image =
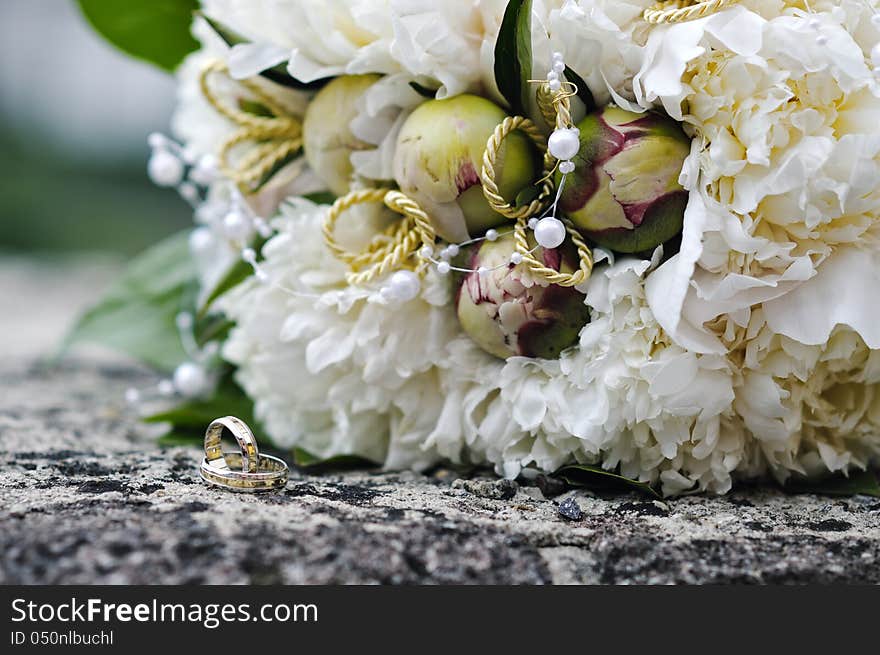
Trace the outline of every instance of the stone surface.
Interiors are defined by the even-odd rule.
[[[205,487],[196,476],[199,448],[159,448],[125,406],[121,396],[128,386],[150,387],[156,380],[144,371],[122,365],[73,361],[48,371],[27,360],[7,357],[0,366],[0,583],[584,583],[801,582],[880,582],[880,500],[861,496],[846,499],[812,496],[788,496],[762,489],[742,490],[723,498],[694,496],[660,502],[633,495],[600,498],[580,490],[545,499],[538,487],[501,483],[488,477],[458,480],[459,474],[441,470],[429,476],[364,471],[316,476],[294,471],[284,493],[247,497]],[[581,520],[564,520],[558,506],[571,498],[583,511]]]

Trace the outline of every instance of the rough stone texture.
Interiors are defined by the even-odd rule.
[[[880,500],[866,497],[839,499],[811,496],[786,496],[770,490],[748,489],[723,498],[690,497],[660,502],[633,495],[600,498],[578,490],[546,500],[537,486],[517,486],[486,478],[457,481],[456,473],[441,470],[430,476],[360,472],[314,476],[294,472],[285,492],[259,496],[242,496],[205,487],[196,476],[199,448],[160,449],[126,409],[121,397],[125,387],[154,385],[151,375],[129,366],[72,361],[52,371],[9,357],[0,366],[0,583],[593,583],[790,582],[880,582]],[[573,497],[584,514],[581,520],[565,520],[559,513],[559,503]]]

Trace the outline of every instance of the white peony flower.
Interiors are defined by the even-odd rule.
[[[352,452],[394,467],[424,467],[437,460],[437,456],[422,448],[425,434],[433,427],[446,400],[440,391],[436,365],[446,359],[446,346],[457,331],[455,320],[449,320],[449,291],[440,274],[429,275],[423,282],[420,299],[406,303],[387,303],[377,289],[345,286],[345,268],[325,246],[320,228],[326,208],[301,199],[291,199],[273,225],[279,233],[265,245],[263,267],[273,284],[263,285],[252,279],[222,298],[222,308],[238,323],[225,346],[224,357],[239,366],[238,378],[249,395],[256,400],[256,413],[279,446],[299,445],[321,457]]]
[[[814,16],[780,3],[748,3],[762,10],[761,15],[740,6],[708,18],[653,30],[647,42],[645,63],[633,82],[640,102],[658,102],[671,115],[691,125],[698,136],[681,180],[691,191],[681,252],[648,280],[648,299],[661,324],[679,344],[699,352],[725,352],[724,343],[705,325],[720,316],[744,327],[752,307],[783,296],[814,276],[828,257],[838,250],[875,244],[880,206],[880,134],[880,96],[869,62],[868,42],[852,35],[875,30],[863,5],[848,2],[834,12],[826,2]],[[845,315],[861,314],[869,304],[865,295],[853,297]],[[777,314],[776,327],[782,331],[797,331],[798,327]],[[853,320],[860,326],[868,322],[863,314]],[[878,335],[862,334],[872,344]],[[819,21],[820,40],[812,21]]]
[[[291,195],[319,190],[322,186],[304,167],[304,160],[298,159],[279,172],[257,193],[244,195],[238,192],[234,183],[222,176],[216,176],[208,182],[205,198],[195,212],[196,220],[201,226],[191,241],[193,254],[198,268],[203,298],[215,286],[239,257],[242,244],[228,237],[223,225],[224,219],[236,206],[241,206],[249,217],[268,217],[274,215],[283,199]],[[221,144],[239,128],[219,113],[203,96],[199,80],[202,72],[212,61],[228,59],[230,50],[203,19],[195,19],[193,33],[203,46],[200,50],[187,57],[178,70],[178,98],[172,121],[172,131],[192,161],[216,160]],[[300,116],[304,113],[308,98],[306,94],[281,87],[259,77],[250,80],[293,115]],[[233,80],[217,75],[210,79],[215,92],[234,107],[242,99],[249,99],[249,93]]]
[[[223,350],[277,445],[298,445],[321,457],[354,452],[394,468],[423,468],[441,459],[486,464],[511,478],[527,467],[550,471],[572,461],[599,465],[660,486],[668,494],[697,490],[725,493],[735,477],[813,475],[862,468],[880,456],[880,316],[873,294],[880,281],[880,86],[873,71],[872,50],[880,38],[869,8],[859,0],[812,0],[810,14],[801,0],[750,0],[706,18],[674,25],[650,26],[639,17],[652,0],[553,0],[534,3],[532,38],[537,76],[542,76],[555,49],[583,77],[600,103],[613,101],[632,111],[659,108],[684,123],[694,139],[680,179],[690,195],[679,252],[665,262],[630,259],[599,265],[583,288],[592,319],[580,332],[578,344],[556,360],[490,357],[459,330],[446,277],[429,270],[417,300],[390,303],[371,287],[347,286],[344,266],[326,249],[320,229],[326,208],[301,199],[281,200],[302,188],[280,184],[253,199],[254,212],[269,217],[281,203],[275,235],[263,249],[269,284],[250,279],[221,298],[221,306],[237,324]],[[201,58],[218,54],[243,76],[286,60],[290,73],[304,82],[341,74],[377,73],[382,76],[361,95],[349,127],[355,137],[377,148],[352,153],[354,173],[371,180],[390,179],[397,131],[408,113],[424,100],[409,83],[415,81],[443,97],[468,92],[499,100],[492,70],[494,45],[506,1],[398,1],[204,0],[206,13],[252,41],[231,51],[202,33],[204,48],[183,66],[176,130],[193,152],[210,153],[231,129],[201,100],[195,81]],[[217,182],[198,214],[213,239],[223,240],[223,217],[235,199],[234,187]],[[205,284],[239,254],[229,242],[200,254]],[[360,212],[340,240],[363,243],[383,213]],[[280,89],[294,105],[307,97]]]

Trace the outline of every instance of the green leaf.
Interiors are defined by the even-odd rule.
[[[223,342],[227,337],[229,332],[235,323],[227,318],[224,314],[209,314],[196,321],[194,332],[194,336],[199,347],[203,347],[207,343],[212,341]]]
[[[316,204],[332,204],[336,201],[337,197],[336,195],[328,191],[319,191],[314,193],[304,194],[302,197]]]
[[[521,207],[527,205],[538,197],[540,193],[540,188],[536,185],[532,185],[522,189],[516,196],[514,203],[514,207]]]
[[[170,423],[172,427],[170,434],[177,440],[188,438],[203,437],[205,430],[211,421],[218,417],[230,415],[238,417],[250,426],[258,440],[267,441],[259,424],[254,417],[253,402],[235,382],[232,377],[231,371],[227,371],[220,380],[214,393],[208,398],[191,399],[183,401],[179,405],[143,418],[146,423]]]
[[[263,176],[251,190],[250,193],[257,193],[277,174],[286,166],[301,156],[303,150],[300,148],[289,154],[276,162]]]
[[[158,439],[156,443],[161,447],[190,446],[197,446],[203,444],[203,435],[199,435],[193,432],[180,432],[175,430],[171,430]]]
[[[422,85],[415,81],[410,81],[409,86],[422,96],[429,99],[434,99],[436,96],[437,90]]]
[[[242,111],[261,117],[275,117],[271,110],[262,103],[244,98],[238,100],[239,107]]]
[[[494,50],[494,70],[496,83],[501,94],[507,101],[513,113],[519,115],[526,115],[529,108],[529,82],[532,66],[531,37],[531,18],[532,0],[509,0],[502,21]]]
[[[253,267],[248,263],[239,259],[232,264],[223,277],[218,281],[202,303],[198,311],[197,318],[200,320],[204,319],[210,311],[212,305],[218,298],[254,274]],[[262,259],[261,250],[266,241],[264,238],[258,238],[251,246],[256,253],[258,262]]]
[[[342,455],[322,459],[301,448],[297,447],[293,449],[292,454],[295,466],[309,473],[322,473],[332,471],[351,470],[371,468],[375,468],[378,464],[366,458],[354,454]]]
[[[880,483],[875,472],[868,470],[852,472],[849,476],[839,475],[832,476],[817,480],[811,480],[799,477],[789,479],[783,487],[786,492],[796,494],[815,494],[835,496],[850,496],[860,494],[876,497],[880,497]]]
[[[577,87],[577,96],[583,103],[587,114],[592,113],[596,108],[596,102],[587,84],[575,71],[570,68],[566,67],[564,73],[569,82],[573,84]]]
[[[566,466],[556,471],[553,475],[574,486],[579,486],[591,489],[624,491],[630,489],[634,489],[646,495],[656,498],[662,497],[651,486],[645,483],[625,477],[616,473],[597,467],[579,464]]]
[[[176,323],[176,315],[183,310],[191,311],[192,288],[195,283],[195,273],[188,245],[188,232],[185,231],[162,241],[135,259],[97,305],[85,313],[67,336],[60,349],[59,355],[64,353],[72,344],[80,342],[97,342],[118,349],[162,370],[171,370],[186,358]]]
[[[168,71],[173,71],[187,54],[198,49],[199,45],[190,32],[193,14],[198,8],[198,0],[78,0],[81,11],[94,29],[113,45],[130,55],[156,65]]]
[[[260,72],[261,76],[277,84],[291,88],[300,89],[319,89],[333,78],[324,78],[306,83],[295,78],[288,73],[284,63]],[[235,45],[249,42],[247,39],[215,20],[200,12],[201,16],[218,36],[230,47]]]

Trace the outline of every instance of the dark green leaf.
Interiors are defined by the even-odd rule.
[[[532,62],[531,41],[531,0],[509,0],[503,18],[494,51],[494,70],[496,83],[501,94],[507,101],[513,113],[519,115],[527,115],[529,108],[530,85],[528,81],[531,77]]]
[[[522,189],[517,195],[513,204],[517,207],[525,206],[537,198],[540,193],[540,188],[536,185],[532,185]]]
[[[260,72],[261,76],[279,85],[297,89],[317,89],[325,85],[332,78],[324,78],[306,83],[291,76],[283,63]],[[201,13],[202,17],[219,37],[230,47],[242,43],[248,43],[247,39],[215,20]]]
[[[197,317],[200,321],[207,316],[213,303],[221,296],[248,278],[253,274],[253,269],[251,265],[239,258],[228,270],[224,276],[219,280],[203,302],[198,311]],[[261,250],[267,239],[260,238],[251,245],[257,255],[257,259],[261,260]]]
[[[254,419],[253,402],[235,382],[229,370],[222,378],[215,391],[209,398],[193,399],[185,400],[175,407],[147,416],[143,420],[149,423],[171,423],[174,439],[184,438],[191,434],[193,438],[204,436],[205,430],[211,421],[218,417],[230,415],[238,417],[250,426],[259,440],[267,441],[258,422]]]
[[[810,480],[803,478],[792,478],[786,482],[783,488],[786,492],[797,494],[805,493],[836,496],[850,496],[860,494],[876,497],[880,497],[880,487],[876,473],[872,471],[854,471],[849,476],[837,475],[817,480]]]
[[[183,432],[171,430],[157,440],[157,444],[161,447],[190,446],[198,446],[203,444],[203,436],[193,432]]]
[[[273,177],[277,174],[286,166],[302,155],[302,150],[301,148],[291,153],[290,153],[275,163],[263,176],[252,189],[250,193],[256,193],[262,189],[265,185],[271,181]]]
[[[574,84],[577,88],[577,96],[583,103],[587,114],[592,113],[596,108],[595,100],[587,84],[575,71],[570,68],[566,67],[564,74],[570,83]]]
[[[340,455],[324,459],[318,457],[299,447],[293,449],[292,454],[295,466],[309,473],[321,473],[331,471],[349,470],[375,468],[377,464],[366,458],[356,455]]]
[[[302,197],[316,204],[333,204],[337,198],[334,194],[328,191],[320,191],[303,195]]]
[[[597,467],[581,464],[565,466],[555,472],[554,476],[564,480],[574,486],[580,486],[590,489],[598,489],[624,491],[630,489],[634,489],[646,495],[656,498],[660,498],[659,494],[648,484],[622,476],[616,473]]]
[[[243,111],[262,117],[273,117],[274,115],[270,109],[260,102],[250,100],[245,98],[238,99],[239,108]]]
[[[230,330],[235,324],[235,323],[222,314],[209,314],[196,321],[194,332],[194,336],[198,345],[201,347],[207,343],[212,341],[223,342],[227,337]]]
[[[77,0],[82,12],[93,28],[112,44],[128,54],[156,65],[168,71],[173,71],[186,55],[196,50],[199,45],[190,32],[193,14],[198,8],[198,0]]]
[[[125,352],[159,369],[170,370],[186,359],[175,318],[180,311],[192,311],[190,303],[195,274],[188,244],[188,232],[183,232],[164,240],[135,259],[108,292],[100,303],[85,313],[67,336],[61,348],[61,354],[72,344],[85,341],[102,343]]]
[[[200,320],[206,316],[215,300],[245,280],[253,274],[253,269],[251,265],[241,260],[237,260],[217,283],[206,298],[199,309],[198,316]]]
[[[414,90],[422,96],[429,99],[434,99],[436,96],[437,89],[431,89],[414,81],[410,81],[409,84]]]

